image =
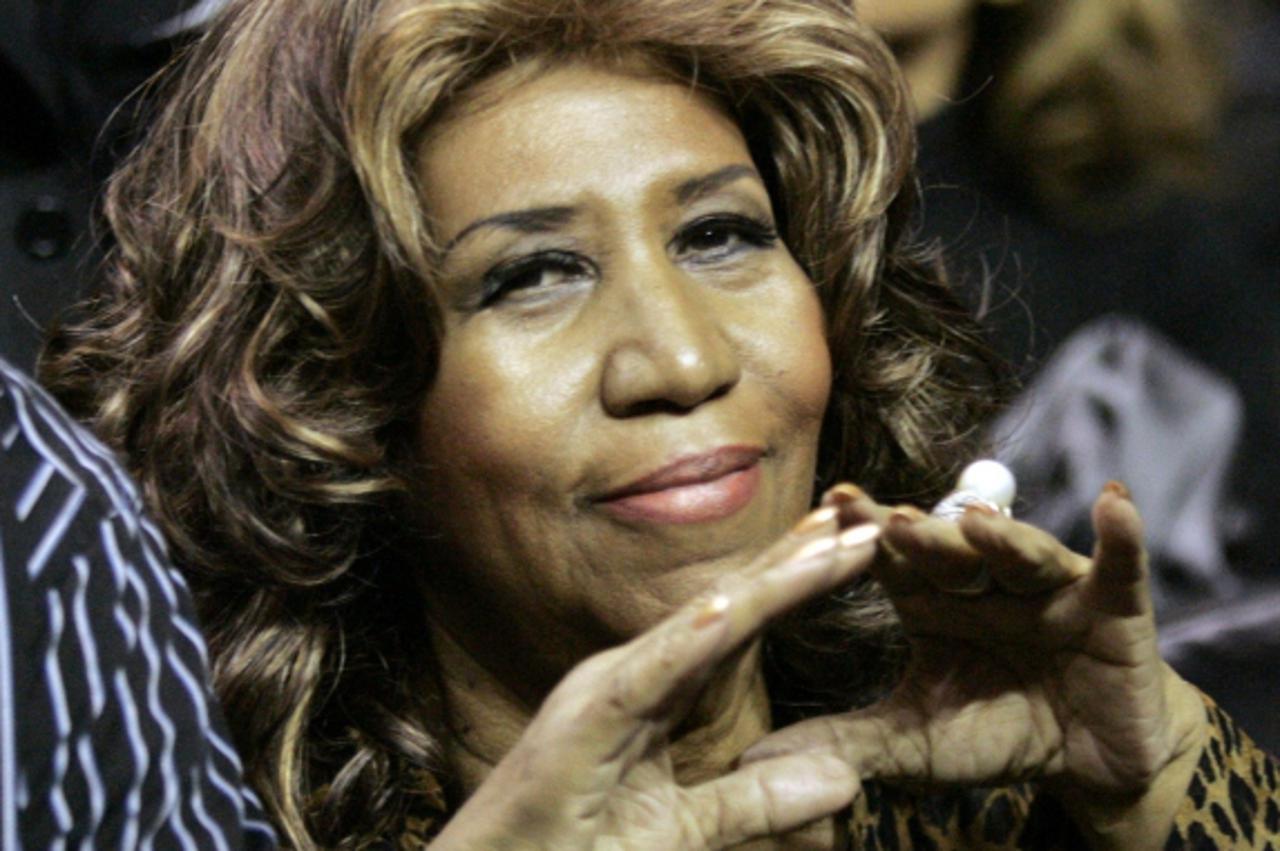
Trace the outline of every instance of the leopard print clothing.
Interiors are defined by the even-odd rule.
[[[868,851],[911,849],[915,851],[1010,851],[1014,849],[1057,851],[1088,848],[1085,839],[1053,797],[1038,794],[1033,784],[987,789],[969,788],[941,794],[920,795],[870,782],[853,810],[852,829],[855,847]],[[1208,696],[1203,697],[1211,734],[1165,847],[1167,851],[1226,851],[1280,851],[1280,764],[1250,740]]]
[[[1280,851],[1280,763],[1253,743],[1218,706],[1206,699],[1213,734],[1203,754],[1166,849],[1257,849],[1261,851]]]
[[[1001,851],[1074,851],[1087,848],[1086,841],[1054,798],[1039,794],[1034,783],[987,789],[973,787],[935,794],[924,794],[869,781],[852,809],[849,832],[853,847],[865,851]],[[1280,851],[1280,763],[1257,746],[1207,695],[1204,699],[1211,734],[1165,847],[1166,851]],[[440,808],[414,816],[394,847],[400,851],[424,848],[446,819]],[[438,782],[424,776],[423,802],[442,803]]]

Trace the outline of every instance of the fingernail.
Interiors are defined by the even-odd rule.
[[[881,529],[876,523],[866,523],[845,530],[839,534],[838,539],[839,545],[843,548],[851,548],[864,545],[877,539],[881,533]]]
[[[965,505],[963,511],[965,515],[973,514],[987,517],[996,516],[1000,513],[994,507],[982,502],[973,502]]]
[[[1103,491],[1111,494],[1125,500],[1132,501],[1132,495],[1129,489],[1122,481],[1112,479],[1105,483],[1103,487]]]
[[[794,533],[798,535],[810,534],[831,523],[835,520],[838,514],[838,509],[834,507],[824,507],[811,512],[799,521],[793,529]]]
[[[847,504],[869,496],[860,488],[852,483],[839,483],[827,491],[822,500],[823,505],[837,505]]]
[[[698,612],[694,619],[692,624],[695,629],[704,628],[722,619],[729,609],[731,602],[729,596],[722,594],[716,594],[709,599]]]

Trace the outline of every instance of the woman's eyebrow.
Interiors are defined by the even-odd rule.
[[[577,208],[569,206],[550,206],[503,212],[468,223],[443,249],[442,256],[446,255],[464,239],[477,230],[486,227],[511,229],[523,233],[537,233],[563,226],[572,220],[577,213]],[[726,185],[747,177],[759,179],[758,173],[753,166],[745,164],[734,164],[682,182],[672,191],[679,204],[686,204],[713,192]]]
[[[744,164],[734,164],[717,170],[708,174],[687,180],[679,184],[674,191],[675,198],[681,204],[686,204],[713,192],[730,183],[746,177],[750,177],[759,180],[759,174],[753,166]]]
[[[471,222],[452,238],[442,251],[442,256],[447,254],[465,238],[478,229],[487,227],[511,229],[523,233],[535,233],[547,231],[564,225],[571,221],[577,213],[577,208],[568,206],[551,206],[503,212]]]

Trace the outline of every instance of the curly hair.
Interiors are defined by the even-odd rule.
[[[820,293],[835,370],[820,446],[819,485],[856,480],[883,499],[923,503],[945,492],[998,399],[1003,372],[929,254],[911,245],[913,133],[905,92],[887,49],[855,19],[844,0],[297,0],[234,0],[166,75],[149,135],[111,179],[103,207],[111,244],[98,294],[58,329],[42,357],[42,380],[125,457],[191,583],[209,640],[214,684],[246,763],[247,774],[291,846],[358,847],[404,828],[425,772],[443,777],[438,734],[429,723],[438,691],[407,569],[398,568],[392,518],[401,507],[415,415],[432,383],[442,328],[432,286],[437,242],[424,215],[414,152],[425,131],[479,82],[505,71],[572,59],[606,62],[631,55],[712,93],[736,116],[780,214],[781,235]],[[892,614],[872,585],[823,602],[774,629],[768,652],[773,699],[795,715],[866,698],[896,665]]]

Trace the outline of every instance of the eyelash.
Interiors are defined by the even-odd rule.
[[[701,231],[703,236],[710,233],[720,236],[731,236],[741,240],[748,248],[770,248],[778,242],[777,230],[766,220],[738,214],[715,214],[695,220],[680,230],[672,241],[672,245],[679,249],[687,249],[696,233]],[[712,256],[696,261],[711,264],[738,253],[739,247],[731,246],[712,252]]]
[[[482,285],[480,307],[487,307],[499,301],[512,291],[536,287],[537,280],[546,271],[556,271],[571,276],[588,273],[594,269],[593,265],[575,253],[557,250],[546,250],[514,259],[498,265],[485,274]],[[532,273],[535,277],[535,282],[522,285],[518,283],[521,278]]]
[[[775,228],[766,220],[738,214],[713,214],[696,220],[681,228],[669,244],[678,257],[690,252],[696,255],[691,261],[699,264],[712,265],[737,254],[745,248],[768,248],[774,246],[779,238]],[[527,255],[498,265],[485,274],[482,283],[479,307],[484,308],[495,304],[512,292],[524,289],[536,289],[544,272],[559,272],[570,278],[595,272],[596,266],[576,253],[558,250],[546,250]],[[695,239],[709,235],[714,239],[738,239],[740,244],[721,245],[713,249],[693,249]],[[525,283],[520,280],[531,275],[533,279]]]

